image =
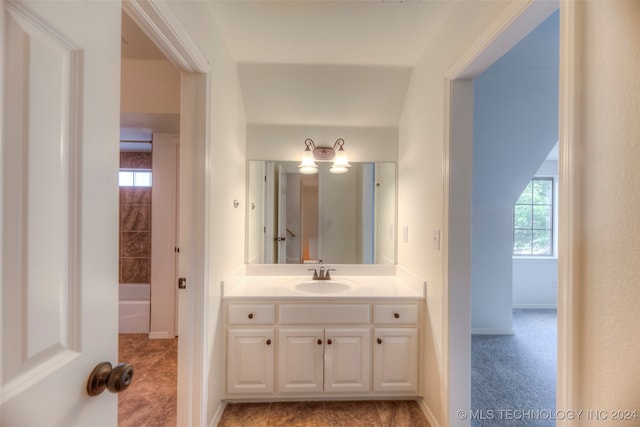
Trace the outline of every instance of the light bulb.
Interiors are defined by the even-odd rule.
[[[318,167],[314,160],[313,153],[308,147],[303,153],[302,160],[298,167],[300,173],[305,174],[313,174],[317,173]]]
[[[349,163],[347,158],[346,151],[341,147],[336,153],[330,172],[335,173],[343,173],[347,172],[349,167],[351,167],[350,163]]]
[[[348,169],[347,167],[337,167],[332,165],[329,171],[330,173],[337,174],[345,173],[349,170]]]

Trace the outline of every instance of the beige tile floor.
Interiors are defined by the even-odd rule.
[[[118,427],[176,427],[177,414],[177,339],[160,339],[148,340],[148,334],[119,334],[119,361],[131,364],[134,369],[133,381],[129,387],[118,395]]]
[[[398,401],[343,401],[247,403],[228,404],[218,425],[220,427],[237,427],[254,426],[273,427],[277,426],[298,427],[405,427],[430,427],[423,413],[415,401],[400,400]]]
[[[363,426],[372,427],[429,427],[427,420],[415,401],[400,400],[396,401],[336,401],[253,403],[231,403],[227,405],[219,423],[219,427],[272,427],[276,426],[299,427],[336,427],[340,426],[351,427]],[[177,339],[148,340],[148,334],[121,334],[119,338],[119,361],[131,364],[134,368],[134,379],[129,388],[118,395],[119,402],[118,421],[119,427],[176,427]]]

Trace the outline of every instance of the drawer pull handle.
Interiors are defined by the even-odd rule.
[[[394,316],[397,320],[400,316],[400,314],[396,312],[395,314],[394,312]]]
[[[318,345],[322,345],[322,340],[320,339],[318,339],[317,342]]]
[[[330,339],[328,339],[327,342],[328,345],[331,345],[332,344],[332,340]]]
[[[251,319],[253,319],[254,315],[255,314],[251,313],[249,315],[248,313],[248,318]]]
[[[382,344],[382,339],[381,338],[377,338],[377,342],[378,344]]]
[[[267,346],[271,345],[271,340],[269,339],[267,339],[266,344]]]

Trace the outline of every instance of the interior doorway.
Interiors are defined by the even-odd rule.
[[[554,247],[554,232],[557,227],[553,184],[557,179],[557,160],[546,160],[558,140],[559,24],[559,12],[556,11],[538,25],[486,70],[474,78],[474,94],[472,200],[471,304],[472,344],[471,410],[498,412],[502,409],[526,408],[550,411],[555,410],[555,363],[551,369],[546,361],[551,354],[556,359],[556,326],[547,321],[527,322],[533,317],[533,309],[555,309],[557,305],[557,252]],[[492,345],[494,354],[506,354],[499,364],[504,374],[512,374],[502,382],[488,373],[497,370],[494,360],[483,356]],[[528,331],[538,324],[544,337],[551,337],[529,347],[525,341],[535,333]],[[523,357],[530,357],[530,364],[522,367],[518,362]],[[515,389],[520,392],[500,394],[500,390]],[[487,383],[491,383],[495,391],[488,394]],[[539,375],[543,371],[549,371],[551,375]],[[522,280],[523,272],[529,280]]]
[[[180,73],[135,23],[123,9],[122,14],[121,75],[120,256],[119,361],[134,365],[136,376],[127,396],[118,398],[118,420],[121,427],[138,425],[142,422],[155,424],[166,423],[173,425],[177,424],[178,292],[177,284],[178,254],[178,226],[180,122]],[[130,290],[134,290],[137,298],[129,298]]]
[[[494,26],[486,31],[452,68],[445,73],[445,103],[446,107],[445,162],[446,167],[445,200],[445,216],[446,252],[444,256],[445,275],[448,291],[445,297],[445,309],[447,313],[446,333],[448,341],[447,361],[448,367],[448,393],[447,418],[450,425],[469,426],[470,420],[461,420],[455,411],[470,407],[471,398],[470,394],[471,362],[470,347],[472,315],[470,308],[472,304],[472,231],[473,193],[474,103],[474,79],[487,69],[535,28],[558,9],[558,4],[536,2],[531,4],[515,6],[497,19]],[[511,297],[509,289],[508,303],[504,309],[508,313],[509,323],[511,318]],[[559,371],[558,378],[564,374]],[[507,258],[511,257],[510,251]]]
[[[209,175],[207,166],[209,154],[205,144],[209,131],[206,118],[210,87],[210,65],[194,44],[169,7],[161,2],[130,0],[122,4],[125,11],[144,33],[180,73],[180,105],[179,112],[180,134],[179,167],[179,199],[177,203],[179,239],[178,274],[186,283],[177,292],[178,334],[180,338],[178,343],[177,416],[177,425],[199,425],[203,423],[204,391],[202,382],[204,368],[202,356],[205,325],[204,326],[206,291],[205,286],[207,274],[205,260],[208,239],[206,235],[209,220],[207,186]]]

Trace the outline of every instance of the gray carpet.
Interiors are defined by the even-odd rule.
[[[476,427],[506,426],[511,427],[528,426],[555,426],[554,412],[555,408],[557,343],[557,310],[531,310],[513,309],[514,336],[472,335],[471,407],[472,406],[471,426]]]

